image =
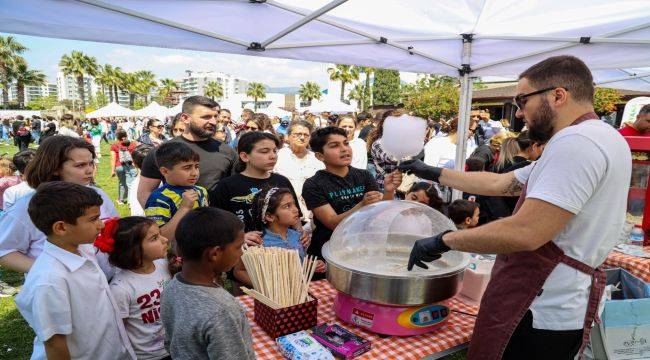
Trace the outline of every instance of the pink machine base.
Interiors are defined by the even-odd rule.
[[[442,326],[447,320],[449,313],[449,308],[441,304],[435,304],[416,306],[394,306],[378,304],[354,298],[339,291],[334,303],[335,313],[343,321],[366,329],[375,333],[394,336],[411,336],[430,332]]]

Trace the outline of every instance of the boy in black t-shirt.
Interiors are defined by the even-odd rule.
[[[305,181],[302,194],[308,209],[313,211],[315,225],[315,229],[312,235],[312,241],[307,252],[320,258],[322,246],[328,241],[335,227],[345,218],[362,207],[379,201],[383,199],[388,200],[393,199],[395,190],[401,183],[401,173],[396,172],[386,175],[385,194],[381,193],[374,178],[368,171],[351,167],[352,151],[347,139],[347,133],[342,129],[330,126],[316,130],[311,136],[310,147],[315,152],[315,156],[325,164],[325,170],[320,170],[312,177]]]

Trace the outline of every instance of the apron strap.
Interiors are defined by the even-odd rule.
[[[598,312],[599,304],[603,294],[606,282],[606,273],[599,267],[594,269],[590,266],[585,264],[584,263],[566,255],[563,255],[561,262],[581,272],[591,276],[591,285],[589,293],[588,302],[583,325],[583,332],[582,343],[578,353],[580,359],[583,359],[584,355],[583,353],[586,346],[589,341],[591,329],[594,322],[600,323],[600,320]]]

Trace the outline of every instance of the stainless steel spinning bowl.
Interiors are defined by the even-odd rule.
[[[464,268],[450,273],[427,276],[390,276],[368,273],[350,269],[337,264],[335,259],[330,258],[329,243],[323,247],[323,256],[328,264],[327,279],[337,290],[356,298],[380,304],[411,306],[434,303],[454,297],[460,290],[464,273]]]

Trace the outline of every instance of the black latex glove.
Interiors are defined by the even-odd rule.
[[[399,170],[408,174],[414,174],[420,178],[430,180],[435,182],[439,182],[439,178],[442,173],[442,168],[438,167],[434,167],[427,165],[419,159],[411,159],[399,163],[398,168]]]
[[[416,241],[411,251],[407,268],[410,272],[415,265],[428,270],[428,266],[423,262],[431,262],[440,258],[443,254],[451,249],[442,241],[443,236],[452,230],[448,230],[433,237],[426,238]]]

